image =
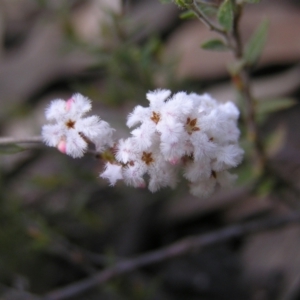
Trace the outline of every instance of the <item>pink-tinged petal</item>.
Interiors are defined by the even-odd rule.
[[[57,148],[61,153],[66,154],[66,141],[64,140],[62,140],[58,143]]]
[[[172,165],[178,165],[180,161],[180,158],[174,158],[169,161]]]
[[[139,182],[138,188],[146,188],[146,183],[145,182],[141,182],[140,184]]]
[[[73,98],[71,98],[67,100],[66,103],[66,110],[69,111],[70,110],[72,105],[74,102]]]

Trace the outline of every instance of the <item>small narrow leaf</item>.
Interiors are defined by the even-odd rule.
[[[225,0],[219,8],[217,17],[219,22],[227,32],[230,32],[232,30],[233,24],[234,14],[233,10],[233,6],[231,0]]]
[[[256,121],[259,123],[263,123],[271,113],[274,113],[282,110],[287,109],[295,105],[298,102],[293,98],[273,98],[271,99],[258,99],[256,103]]]
[[[258,100],[257,103],[257,113],[260,114],[268,114],[283,110],[291,107],[295,105],[298,102],[293,98],[274,98],[270,99],[266,99]]]
[[[247,3],[251,3],[251,4],[255,3],[259,3],[261,1],[259,0],[244,0],[241,2]]]
[[[260,56],[266,41],[267,34],[268,28],[268,21],[264,20],[257,29],[252,36],[248,42],[246,46],[244,54],[244,58],[245,62],[249,65],[253,65],[259,58]]]
[[[208,5],[206,5],[208,4],[198,3],[198,5],[197,5],[199,9],[205,16],[210,17],[214,17],[216,16],[218,11],[217,7]]]
[[[176,4],[180,7],[182,8],[186,8],[188,4],[186,1],[187,0],[174,0],[175,4]]]
[[[195,15],[193,11],[189,10],[187,11],[186,11],[180,14],[180,19],[188,19],[195,18]]]
[[[268,157],[274,157],[283,147],[286,143],[287,133],[287,128],[282,124],[278,126],[274,132],[267,137],[264,141],[264,146],[266,153]]]
[[[171,3],[174,1],[172,0],[161,0],[159,1],[163,4]]]
[[[216,51],[224,51],[228,50],[228,48],[224,43],[222,40],[218,39],[212,39],[203,43],[201,46],[202,49]]]

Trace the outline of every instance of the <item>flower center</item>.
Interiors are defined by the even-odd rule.
[[[193,132],[201,130],[200,129],[200,128],[196,126],[197,122],[197,121],[196,117],[195,119],[187,118],[187,119],[186,123],[185,128],[189,135],[191,135]]]
[[[154,158],[153,160],[151,151],[150,153],[146,152],[143,152],[142,159],[142,161],[144,161],[146,165],[150,165],[153,161],[154,163]]]
[[[75,123],[76,122],[72,120],[68,120],[66,123],[67,128],[69,129],[74,128]]]
[[[155,112],[153,112],[151,118],[150,118],[153,122],[157,124],[160,120],[160,114]]]

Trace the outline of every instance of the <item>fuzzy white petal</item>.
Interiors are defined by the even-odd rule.
[[[81,116],[91,110],[91,100],[88,98],[78,93],[72,96],[73,102],[73,103],[70,108],[70,111],[78,116]]]
[[[126,184],[135,187],[139,188],[144,187],[146,186],[143,176],[145,174],[146,170],[145,166],[141,164],[135,163],[135,165],[133,166],[128,166],[124,168],[123,173],[123,177]]]
[[[236,167],[241,161],[243,157],[244,151],[237,145],[225,145],[227,146],[220,147],[218,150],[218,154],[216,159],[213,163],[212,166],[214,170],[218,171],[222,171],[229,168]]]
[[[213,192],[215,188],[216,184],[216,179],[212,177],[208,178],[210,179],[203,180],[193,183],[190,184],[190,191],[194,196],[201,197],[206,197],[210,196]]]
[[[146,120],[150,119],[151,115],[151,110],[148,108],[147,108],[140,106],[136,106],[133,111],[133,112],[128,115],[127,121],[126,125],[130,128],[136,125],[145,121]]]
[[[193,161],[189,162],[185,165],[184,172],[184,176],[191,182],[196,182],[200,180],[201,179],[208,179],[211,175],[212,172],[211,167],[210,160],[208,159],[204,159],[200,161]]]
[[[105,171],[99,176],[101,177],[108,180],[109,181],[111,186],[114,186],[118,180],[122,180],[123,179],[122,170],[122,166],[120,165],[108,163],[105,166]]]
[[[60,99],[56,99],[55,101],[54,99],[46,109],[45,113],[46,119],[50,121],[55,120],[60,120],[65,113],[66,115],[66,103],[65,101]]]
[[[170,96],[171,92],[170,90],[158,90],[160,89],[153,91],[147,93],[146,96],[150,103],[150,107],[153,109],[160,109],[164,104],[166,99]]]
[[[71,129],[66,136],[65,141],[66,139],[66,153],[74,158],[79,158],[83,156],[85,151],[87,150],[87,144],[78,133],[77,131]]]
[[[42,128],[42,135],[43,139],[47,146],[56,147],[62,138],[64,134],[64,132],[59,124],[54,124],[52,125],[44,125]]]

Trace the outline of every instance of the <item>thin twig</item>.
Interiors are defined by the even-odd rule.
[[[259,173],[263,171],[266,165],[266,156],[264,152],[263,145],[260,138],[259,139],[258,129],[255,118],[256,113],[255,108],[255,100],[252,93],[250,79],[249,66],[242,65],[240,70],[235,74],[231,74],[233,83],[234,83],[237,91],[238,91],[244,102],[245,108],[245,122],[247,128],[248,138],[254,146],[254,164]],[[197,5],[196,1],[189,5],[189,8],[197,15],[198,19],[204,23],[209,29],[221,35],[225,41],[228,47],[232,52],[237,62],[241,61],[243,57],[243,49],[239,27],[240,20],[244,6],[237,4],[235,0],[231,0],[234,7],[233,29],[228,32],[215,24],[204,15]]]
[[[266,165],[266,156],[264,151],[262,142],[259,136],[257,123],[255,119],[256,114],[255,105],[255,100],[252,94],[251,88],[249,71],[244,68],[236,76],[233,81],[237,84],[237,89],[244,102],[246,114],[245,115],[245,120],[247,129],[248,139],[253,143],[254,149],[254,160],[255,166],[260,172],[263,171]]]
[[[41,136],[32,136],[34,137],[22,138],[4,137],[0,137],[0,145],[18,144],[23,143],[42,143],[43,141]]]
[[[274,217],[262,220],[249,222],[244,224],[235,225],[210,233],[183,239],[171,245],[158,250],[141,255],[135,258],[126,259],[117,263],[113,266],[106,269],[98,273],[93,276],[83,280],[53,291],[49,293],[42,298],[44,300],[60,300],[69,299],[70,297],[77,296],[94,287],[123,274],[128,273],[142,267],[165,261],[169,259],[177,257],[208,246],[235,238],[261,231],[284,226],[294,222],[300,222],[300,213],[294,213],[286,216]]]
[[[255,108],[255,100],[252,92],[249,68],[248,66],[244,65],[241,69],[239,73],[232,77],[234,83],[235,83],[237,91],[239,92],[244,101],[246,114],[245,115],[245,120],[247,127],[248,135],[248,139],[253,143],[254,147],[254,152],[255,164],[258,170],[261,171],[263,170],[266,164],[266,158],[261,140],[259,137],[257,124],[255,118],[256,113]],[[244,51],[242,43],[241,38],[239,27],[240,20],[243,10],[243,6],[237,4],[235,0],[232,0],[235,8],[234,17],[233,28],[230,39],[235,44],[231,49],[237,61],[243,60],[243,55]]]
[[[0,146],[4,146],[14,144],[43,144],[43,138],[40,136],[35,136],[31,137],[23,138],[5,137],[0,137]],[[100,153],[96,151],[91,149],[87,149],[86,152],[86,153],[96,157],[98,159],[100,159],[101,158]]]
[[[190,4],[189,7],[196,15],[198,19],[204,23],[209,29],[218,33],[224,37],[227,37],[226,31],[220,27],[215,24],[204,15],[197,5],[197,4],[194,0],[193,3]]]

